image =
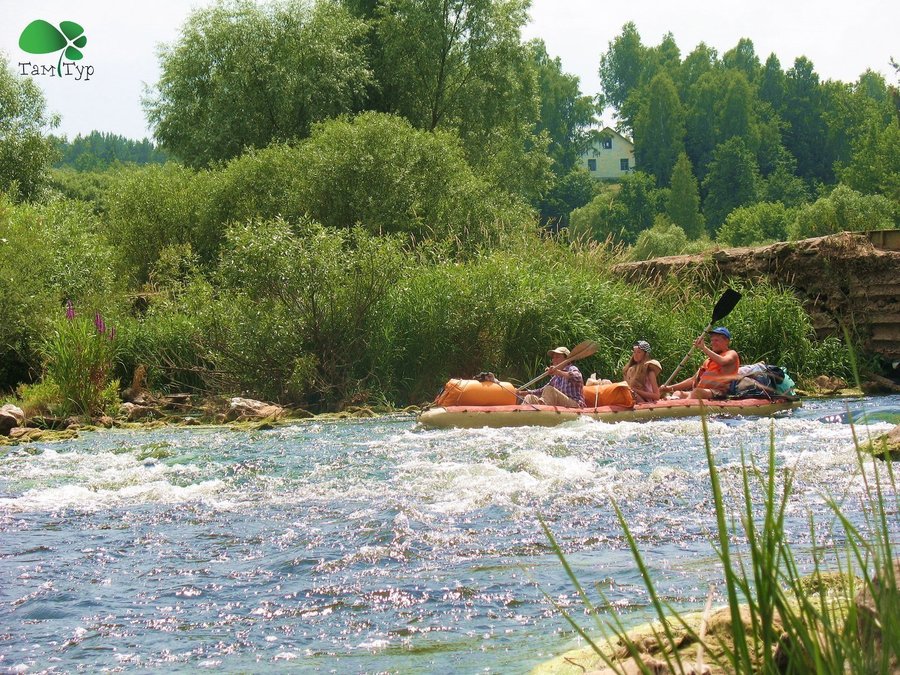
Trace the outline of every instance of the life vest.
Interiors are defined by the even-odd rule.
[[[708,357],[703,363],[695,386],[698,386],[720,391],[726,390],[731,386],[731,381],[721,380],[717,378],[732,375],[737,375],[740,366],[739,357],[737,357],[732,365],[725,370],[722,365]],[[704,383],[708,376],[710,381]]]

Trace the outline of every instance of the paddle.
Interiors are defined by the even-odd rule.
[[[730,288],[725,291],[716,304],[713,310],[710,322],[703,331],[702,335],[706,335],[714,324],[718,322],[730,313],[734,308],[742,296],[736,291]],[[696,347],[692,344],[691,348],[679,364],[673,371],[663,386],[668,386],[687,361]]]
[[[596,343],[591,340],[585,340],[577,345],[570,351],[570,355],[564,360],[555,366],[557,369],[575,361],[595,354],[598,348]],[[526,389],[547,375],[548,373],[545,371],[530,381],[516,389],[520,390]]]

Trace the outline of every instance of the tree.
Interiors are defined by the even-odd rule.
[[[870,194],[881,194],[892,200],[900,207],[900,124],[895,117],[887,125],[882,125],[875,119],[871,119],[862,134],[855,140],[852,158],[849,163],[841,167],[838,172],[842,182],[860,192]]]
[[[682,228],[671,222],[663,215],[658,215],[652,227],[640,233],[629,255],[634,260],[645,260],[657,257],[675,255],[682,253],[688,245],[688,238]]]
[[[601,55],[599,73],[605,100],[616,109],[623,128],[630,131],[634,129],[634,118],[637,112],[637,104],[635,99],[628,100],[641,84],[645,66],[646,49],[643,45],[634,23],[629,21],[623,26],[622,33],[609,43],[608,51]]]
[[[625,209],[620,215],[621,219],[617,224],[617,230],[621,232],[623,241],[630,244],[635,242],[639,233],[652,227],[658,211],[657,206],[659,199],[658,192],[655,188],[655,181],[653,177],[641,171],[635,171],[623,179],[617,201]]]
[[[771,104],[774,110],[780,114],[783,108],[784,100],[786,93],[786,78],[784,73],[781,68],[780,61],[773,52],[767,59],[762,73],[759,88],[759,98]]]
[[[685,102],[690,101],[690,94],[700,78],[714,69],[718,61],[716,50],[701,42],[683,61],[679,70],[677,81],[681,100]]]
[[[46,133],[58,124],[58,118],[46,112],[44,98],[40,90],[30,79],[18,77],[11,71],[5,58],[0,55],[0,192],[7,192],[15,201],[36,199],[48,179],[48,170],[57,154],[51,137]]]
[[[708,166],[712,159],[718,136],[718,126],[717,103],[721,100],[720,73],[711,70],[701,76],[692,90],[690,101],[687,107],[685,127],[685,147],[698,178],[702,181],[705,176]]]
[[[542,40],[534,40],[529,45],[534,63],[537,69],[540,103],[540,120],[536,128],[536,134],[546,131],[550,139],[549,152],[554,161],[554,171],[560,177],[572,170],[587,139],[589,126],[593,123],[596,107],[591,97],[580,94],[578,77],[563,72],[559,57],[551,59]]]
[[[734,208],[754,203],[758,200],[760,180],[756,159],[740,137],[733,137],[717,147],[707,175],[703,182],[703,187],[706,194],[704,202],[704,210],[711,232],[714,236],[727,216]]]
[[[675,85],[667,73],[662,72],[654,77],[635,121],[635,163],[644,171],[654,176],[658,186],[663,186],[667,183],[679,154],[684,151],[684,115]]]
[[[759,76],[761,69],[759,59],[755,52],[754,46],[751,40],[747,38],[741,38],[735,48],[725,53],[722,60],[723,64],[726,69],[732,69],[741,72],[746,77],[749,82],[755,82]]]
[[[785,97],[782,113],[784,119],[789,125],[785,134],[785,146],[798,161],[797,171],[800,175],[810,181],[830,182],[833,178],[832,168],[827,160],[824,140],[827,135],[827,129],[822,116],[822,94],[818,76],[814,71],[812,62],[803,56],[796,58],[794,66],[787,73]]]
[[[757,146],[755,122],[752,108],[755,96],[753,91],[747,79],[743,73],[737,70],[725,72],[723,83],[725,87],[724,96],[718,107],[718,141],[722,142],[734,137],[742,137],[752,150]]]
[[[176,43],[163,49],[160,58],[162,74],[159,82],[143,103],[159,144],[195,168],[234,157],[248,148],[261,148],[274,141],[286,141],[307,136],[314,122],[361,109],[371,76],[365,53],[365,24],[336,3],[320,0],[310,8],[298,0],[263,7],[248,0],[221,0],[217,5],[191,13]]]
[[[692,240],[697,239],[705,233],[705,220],[700,210],[700,199],[697,181],[693,173],[690,161],[685,152],[681,153],[674,167],[670,183],[670,192],[667,207],[667,213],[672,222],[680,227],[688,238]]]
[[[377,8],[373,28],[383,60],[376,66],[376,78],[382,87],[384,111],[402,115],[417,128],[426,130],[451,129],[460,134],[469,162],[503,188],[534,199],[545,190],[550,177],[544,139],[534,132],[540,116],[537,71],[529,48],[521,43],[520,30],[527,20],[526,0],[384,0]]]
[[[554,230],[567,226],[569,219],[569,214],[575,209],[583,206],[590,202],[594,195],[594,185],[595,181],[584,168],[579,167],[555,181],[554,185],[541,201],[539,205],[542,223]]]

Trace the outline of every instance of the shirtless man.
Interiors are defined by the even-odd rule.
[[[732,383],[736,378],[740,364],[738,353],[730,348],[731,334],[726,327],[717,327],[710,331],[710,347],[705,346],[704,335],[700,335],[693,344],[708,357],[694,376],[677,383],[660,387],[660,393],[676,392],[676,395],[682,398],[695,398],[700,399],[723,398],[730,392]]]

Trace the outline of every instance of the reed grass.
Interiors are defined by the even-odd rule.
[[[862,522],[855,525],[847,515],[849,497],[828,497],[827,503],[835,519],[827,526],[836,530],[833,534],[845,541],[843,550],[812,547],[812,570],[804,572],[785,533],[785,514],[793,488],[794,470],[777,467],[773,422],[765,466],[760,466],[741,452],[741,503],[734,513],[727,507],[704,416],[703,431],[716,524],[713,546],[723,569],[723,584],[730,624],[730,640],[721,640],[721,632],[709,637],[688,616],[660,598],[642,554],[624,516],[614,499],[612,503],[658,620],[650,628],[658,649],[653,659],[664,661],[672,673],[702,672],[702,665],[685,660],[681,647],[692,643],[700,655],[706,654],[718,673],[895,673],[900,666],[900,597],[895,570],[897,515],[900,510],[896,478],[891,462],[880,463],[866,454],[856,436],[857,479],[863,482],[864,492],[859,504]],[[645,649],[625,628],[622,619],[607,601],[611,613],[599,622],[596,603],[591,600],[564,557],[564,552],[543,519],[541,525],[565,571],[597,625],[595,635],[577,623],[571,615],[551,599],[568,623],[587,641],[599,660],[618,673],[623,671],[621,657],[630,656],[642,673],[654,672]],[[809,528],[813,543],[822,525],[809,515]],[[868,597],[868,605],[856,602],[862,595]],[[755,488],[762,489],[760,503]],[[620,645],[617,658],[613,646]]]

